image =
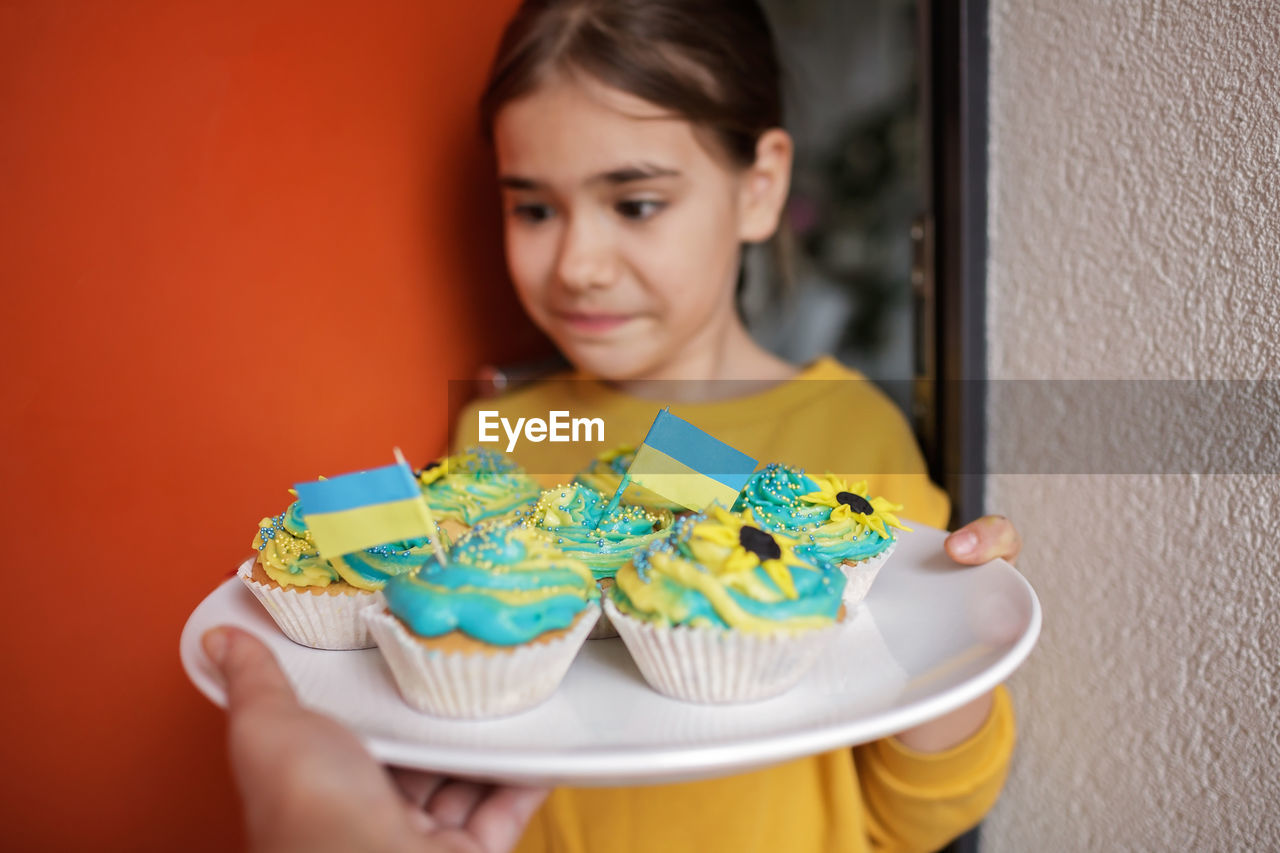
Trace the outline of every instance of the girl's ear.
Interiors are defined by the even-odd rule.
[[[788,133],[779,127],[764,132],[757,142],[755,162],[745,170],[742,176],[739,204],[740,240],[744,242],[761,242],[770,238],[777,229],[788,194],[793,154],[793,143]]]

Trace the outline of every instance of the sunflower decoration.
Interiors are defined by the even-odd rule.
[[[793,549],[798,542],[784,535],[766,532],[757,526],[749,510],[741,515],[732,514],[713,504],[707,511],[705,519],[694,521],[688,535],[686,546],[699,563],[712,569],[726,586],[740,587],[749,594],[754,586],[754,569],[759,565],[786,598],[795,599],[798,595],[791,572],[792,568],[815,569],[796,555]]]
[[[441,479],[447,476],[449,467],[449,457],[443,457],[427,464],[427,465],[415,474],[420,487],[424,488]]]
[[[439,458],[429,463],[415,474],[420,486],[424,488],[447,477],[452,473],[477,477],[486,477],[503,474],[519,473],[519,467],[496,451],[478,447],[471,447],[456,454]]]
[[[893,538],[889,532],[889,526],[911,533],[911,529],[902,524],[894,513],[901,511],[903,507],[880,496],[869,498],[866,480],[850,484],[832,474],[811,477],[819,487],[818,491],[800,496],[801,500],[815,504],[831,507],[830,522],[848,520],[857,525],[856,535],[861,536],[867,531],[873,531],[885,540]]]

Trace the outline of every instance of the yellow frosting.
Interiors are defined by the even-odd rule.
[[[893,539],[887,528],[894,527],[911,533],[911,529],[902,524],[894,513],[902,511],[902,505],[892,503],[882,496],[868,497],[868,486],[865,480],[850,484],[830,473],[810,478],[819,486],[818,491],[800,496],[801,500],[833,508],[828,524],[846,523],[851,525],[851,533],[854,538],[874,532],[884,539]],[[871,513],[858,513],[837,497],[844,491],[865,499],[872,509]]]
[[[672,539],[654,546],[618,571],[613,598],[621,610],[646,620],[676,624],[711,625],[758,633],[820,627],[831,623],[838,611],[844,579],[838,569],[828,565],[815,565],[796,555],[796,541],[780,534],[767,535],[758,529],[749,513],[740,517],[713,505],[704,517],[692,517],[678,522]],[[742,540],[743,527],[754,527],[759,535],[770,537],[780,552],[776,558],[763,557],[745,547]]]
[[[284,587],[326,587],[340,580],[358,589],[372,591],[380,590],[388,578],[419,567],[431,551],[428,539],[418,539],[379,546],[328,560],[320,556],[300,511],[299,504],[295,501],[281,515],[262,519],[252,544],[258,554],[257,562],[274,582]]]
[[[315,587],[325,587],[341,578],[331,563],[319,557],[308,531],[303,531],[302,537],[278,528],[274,537],[264,541],[260,530],[270,527],[274,519],[264,518],[260,523],[259,533],[255,534],[252,545],[258,553],[257,562],[271,579],[282,586]]]

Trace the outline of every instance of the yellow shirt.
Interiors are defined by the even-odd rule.
[[[628,788],[556,789],[535,816],[516,851],[523,853],[722,851],[737,853],[795,851],[935,850],[979,821],[994,802],[1004,781],[1014,741],[1014,721],[1007,693],[1000,687],[991,715],[977,735],[944,753],[916,753],[892,737],[735,776],[681,784]],[[805,368],[797,378],[768,388],[739,386],[744,393],[719,402],[671,404],[672,412],[763,463],[778,462],[867,481],[870,492],[904,505],[900,517],[943,528],[950,514],[946,494],[928,480],[921,455],[902,413],[875,385],[827,357]],[[572,417],[600,417],[604,424],[604,441],[597,445],[519,441],[511,454],[546,485],[567,482],[598,452],[623,444],[639,445],[662,402],[628,396],[596,381],[563,375],[466,408],[454,432],[455,448],[477,443],[480,410],[497,410],[513,424],[518,416],[546,418],[551,410],[568,411]],[[507,437],[501,443],[484,445],[506,450]]]

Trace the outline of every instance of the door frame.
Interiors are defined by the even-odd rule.
[[[922,214],[912,231],[915,254],[912,277],[916,308],[915,425],[920,436],[932,478],[946,489],[951,498],[953,527],[983,514],[986,449],[986,302],[988,135],[988,0],[919,0],[919,42],[921,46]]]

